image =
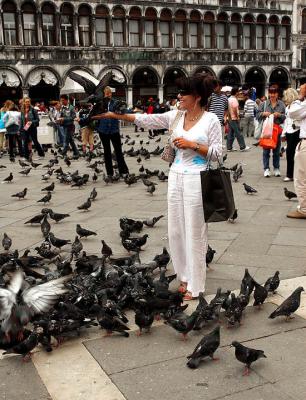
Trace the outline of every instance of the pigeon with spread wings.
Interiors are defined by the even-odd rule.
[[[104,97],[104,88],[109,85],[110,81],[114,78],[112,71],[110,71],[101,79],[98,85],[96,85],[90,80],[74,72],[70,72],[68,76],[73,80],[80,84],[84,88],[85,92],[88,96],[87,98],[83,100],[83,103],[87,103],[94,104],[92,108],[86,119],[86,124],[91,117],[108,111],[108,103],[109,99]],[[125,107],[125,103],[117,100],[115,104],[115,112],[119,112]]]
[[[12,277],[8,286],[0,289],[0,329],[8,338],[12,334],[13,336],[22,335],[23,328],[31,319],[33,315],[47,312],[57,301],[60,296],[68,291],[63,284],[69,279],[69,277],[65,277],[50,281],[46,283],[28,288],[24,279],[22,271],[17,271]]]

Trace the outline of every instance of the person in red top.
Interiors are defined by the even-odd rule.
[[[239,104],[237,98],[238,92],[238,88],[233,88],[231,92],[231,96],[228,100],[228,106],[229,132],[227,136],[227,151],[234,151],[233,147],[233,143],[236,137],[241,151],[246,151],[251,148],[246,146],[244,138],[240,130],[239,123]]]

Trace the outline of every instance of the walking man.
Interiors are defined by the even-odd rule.
[[[217,79],[217,83],[213,93],[212,94],[209,103],[208,111],[214,113],[218,118],[220,122],[222,129],[222,137],[224,140],[224,136],[225,124],[227,120],[228,112],[228,99],[226,95],[221,91],[222,87],[222,81],[218,80]]]
[[[56,121],[60,126],[61,131],[63,135],[63,140],[64,144],[62,154],[66,155],[70,145],[72,149],[75,158],[79,158],[79,153],[73,137],[74,132],[75,128],[74,125],[74,121],[76,114],[73,106],[69,103],[69,99],[67,95],[64,94],[60,96],[61,107],[60,112],[60,117]]]
[[[236,137],[241,151],[246,151],[250,149],[250,147],[246,146],[244,138],[240,131],[239,122],[240,117],[239,116],[239,105],[237,97],[238,97],[238,88],[233,88],[231,91],[231,95],[228,101],[229,103],[229,132],[227,138],[227,151],[234,151],[233,147],[233,143]]]
[[[250,97],[250,92],[246,90],[245,96],[246,102],[245,100],[244,111],[244,116],[241,122],[243,134],[244,137],[249,137],[254,136],[254,131],[255,127],[254,123],[255,109],[255,101],[253,101]]]

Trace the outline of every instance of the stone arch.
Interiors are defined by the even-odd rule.
[[[208,73],[215,78],[217,77],[215,72],[214,71],[211,67],[203,66],[199,66],[201,67],[198,67],[194,70],[193,71],[191,75],[193,75],[197,73]]]
[[[223,68],[219,73],[218,78],[219,79],[223,82],[223,85],[234,86],[240,86],[242,82],[242,76],[241,72],[238,68],[231,66]]]
[[[245,85],[249,88],[254,87],[256,88],[256,96],[260,98],[262,96],[265,94],[265,90],[267,81],[267,77],[266,73],[264,69],[260,67],[253,66],[246,71],[244,75],[244,81]]]

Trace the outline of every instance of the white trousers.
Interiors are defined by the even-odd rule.
[[[298,209],[301,213],[306,214],[306,139],[300,141],[296,148],[295,156],[294,171],[294,184],[299,204]]]
[[[187,282],[187,290],[191,292],[194,297],[198,296],[200,292],[204,292],[205,288],[206,270],[207,232],[207,225],[204,220],[204,215],[202,203],[202,198],[200,174],[190,175],[177,173],[170,170],[168,180],[168,232],[170,252],[174,269],[180,281]]]

